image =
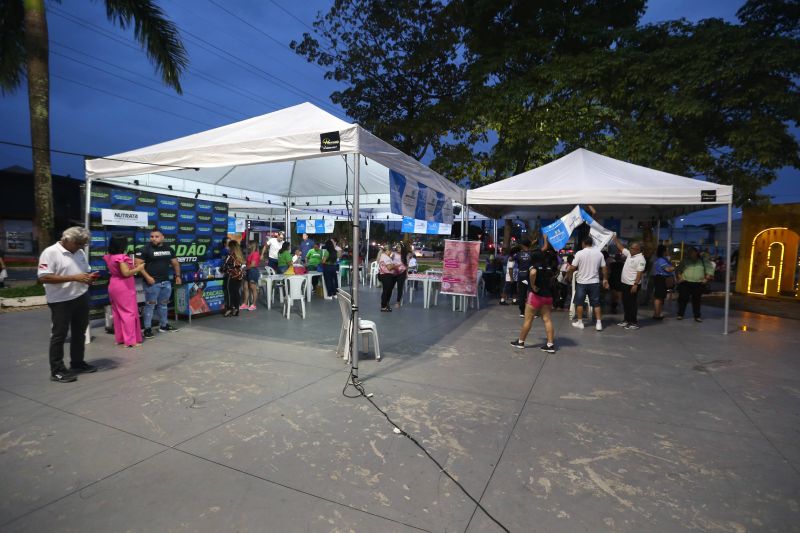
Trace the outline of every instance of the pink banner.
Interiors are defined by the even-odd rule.
[[[480,248],[480,241],[467,241],[445,240],[444,257],[443,261],[442,294],[448,294],[470,296],[477,296],[477,282]]]

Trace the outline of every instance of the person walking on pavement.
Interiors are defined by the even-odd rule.
[[[83,249],[91,239],[89,231],[81,227],[70,227],[63,232],[61,240],[44,250],[40,256],[37,271],[38,282],[44,285],[47,304],[51,311],[51,320],[52,324],[49,353],[51,381],[62,383],[75,382],[77,373],[91,373],[97,371],[96,367],[85,362],[84,358],[85,346],[85,335],[89,322],[89,297],[88,288],[98,276],[90,272],[86,255]],[[68,332],[71,332],[70,351],[70,370],[66,369],[64,362],[64,343]]]
[[[589,303],[594,309],[596,331],[602,331],[602,314],[600,292],[600,272],[602,271],[602,282],[603,288],[608,289],[609,285],[608,278],[608,269],[602,252],[598,247],[594,246],[594,242],[591,236],[586,236],[582,243],[583,248],[575,254],[573,261],[567,270],[568,275],[574,273],[576,285],[573,302],[575,306],[576,317],[571,326],[580,329],[584,329],[583,317],[584,303],[588,295]]]
[[[689,247],[685,256],[676,270],[678,278],[678,310],[677,319],[682,320],[688,303],[691,298],[693,315],[696,322],[702,322],[701,311],[701,297],[706,282],[713,280],[714,268],[710,261],[700,255],[696,247]]]
[[[520,313],[520,317],[524,317],[529,286],[528,272],[532,264],[531,252],[529,248],[531,244],[530,240],[525,239],[520,244],[520,249],[515,256],[515,264],[518,272],[517,291],[517,301]]]
[[[631,242],[628,249],[625,247],[614,234],[614,240],[617,247],[625,259],[621,274],[622,295],[624,314],[624,320],[617,325],[633,331],[639,329],[638,320],[638,291],[646,266],[646,260],[642,254],[641,245],[637,242]]]
[[[164,244],[164,235],[159,229],[153,229],[150,234],[150,242],[140,249],[135,256],[135,263],[136,267],[143,264],[144,268],[141,272],[146,284],[144,288],[145,304],[143,309],[144,335],[145,339],[153,338],[152,325],[153,312],[157,309],[159,322],[159,332],[174,332],[178,329],[168,323],[167,312],[172,290],[169,274],[170,266],[173,270],[175,285],[182,285],[180,265],[172,248]]]
[[[556,353],[556,348],[554,341],[554,328],[551,317],[551,312],[553,301],[553,281],[558,270],[558,258],[550,246],[543,250],[536,250],[531,255],[531,267],[528,274],[530,286],[530,292],[528,292],[525,310],[525,318],[518,339],[510,343],[517,348],[524,349],[526,338],[536,317],[540,315],[544,323],[547,338],[546,343],[539,348],[548,353]],[[520,277],[524,273],[520,271]]]

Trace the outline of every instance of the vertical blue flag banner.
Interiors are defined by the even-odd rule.
[[[391,213],[419,220],[449,224],[453,223],[452,201],[443,194],[433,190],[424,185],[390,169],[390,203]]]
[[[584,210],[579,206],[575,206],[571,211],[554,222],[542,228],[542,233],[547,236],[548,240],[555,250],[561,250],[567,243],[572,233],[580,224],[585,223],[590,226],[590,234],[593,239],[595,245],[601,248],[606,246],[615,233],[605,228],[596,221]]]

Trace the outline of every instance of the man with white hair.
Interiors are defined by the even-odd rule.
[[[638,291],[646,265],[646,261],[642,253],[641,245],[637,242],[631,242],[627,248],[620,242],[616,235],[614,235],[614,240],[617,247],[621,253],[625,258],[625,262],[623,267],[621,276],[622,294],[624,313],[624,320],[617,325],[629,330],[635,330],[639,329],[638,320]]]
[[[51,381],[65,383],[77,381],[75,374],[96,372],[96,367],[84,362],[85,334],[89,321],[89,299],[88,288],[96,278],[96,273],[89,273],[90,269],[83,248],[88,244],[90,237],[89,231],[81,227],[70,227],[63,232],[61,240],[43,251],[40,257],[38,267],[38,281],[44,285],[47,303],[51,311],[52,329],[49,352]],[[64,344],[68,331],[71,331],[70,354],[70,370],[66,368],[64,362]]]

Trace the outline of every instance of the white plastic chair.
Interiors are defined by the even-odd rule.
[[[350,361],[351,351],[350,335],[351,313],[351,295],[342,289],[337,289],[338,299],[342,316],[342,327],[337,348],[337,355],[341,354],[346,363]],[[375,357],[376,361],[381,361],[381,355],[377,327],[373,321],[359,319],[359,332],[362,336],[362,345],[365,351],[368,351],[369,341],[369,337],[371,334],[373,338]]]
[[[370,287],[374,287],[377,285],[378,273],[379,272],[378,268],[378,264],[377,260],[370,263]]]
[[[299,301],[301,306],[302,318],[306,319],[305,300],[305,285],[307,281],[306,277],[303,275],[298,275],[296,276],[290,276],[286,278],[285,288],[284,311],[284,316],[288,319],[290,319],[291,311],[294,301]]]
[[[279,280],[272,282],[272,294],[266,294],[266,280],[261,279],[263,280],[258,280],[261,284],[263,282],[262,288],[264,292],[265,303],[272,303],[275,291],[279,292],[278,293],[279,299],[282,304],[284,301],[284,281]],[[265,271],[266,276],[272,276],[277,275],[276,271],[272,267],[266,266]]]

